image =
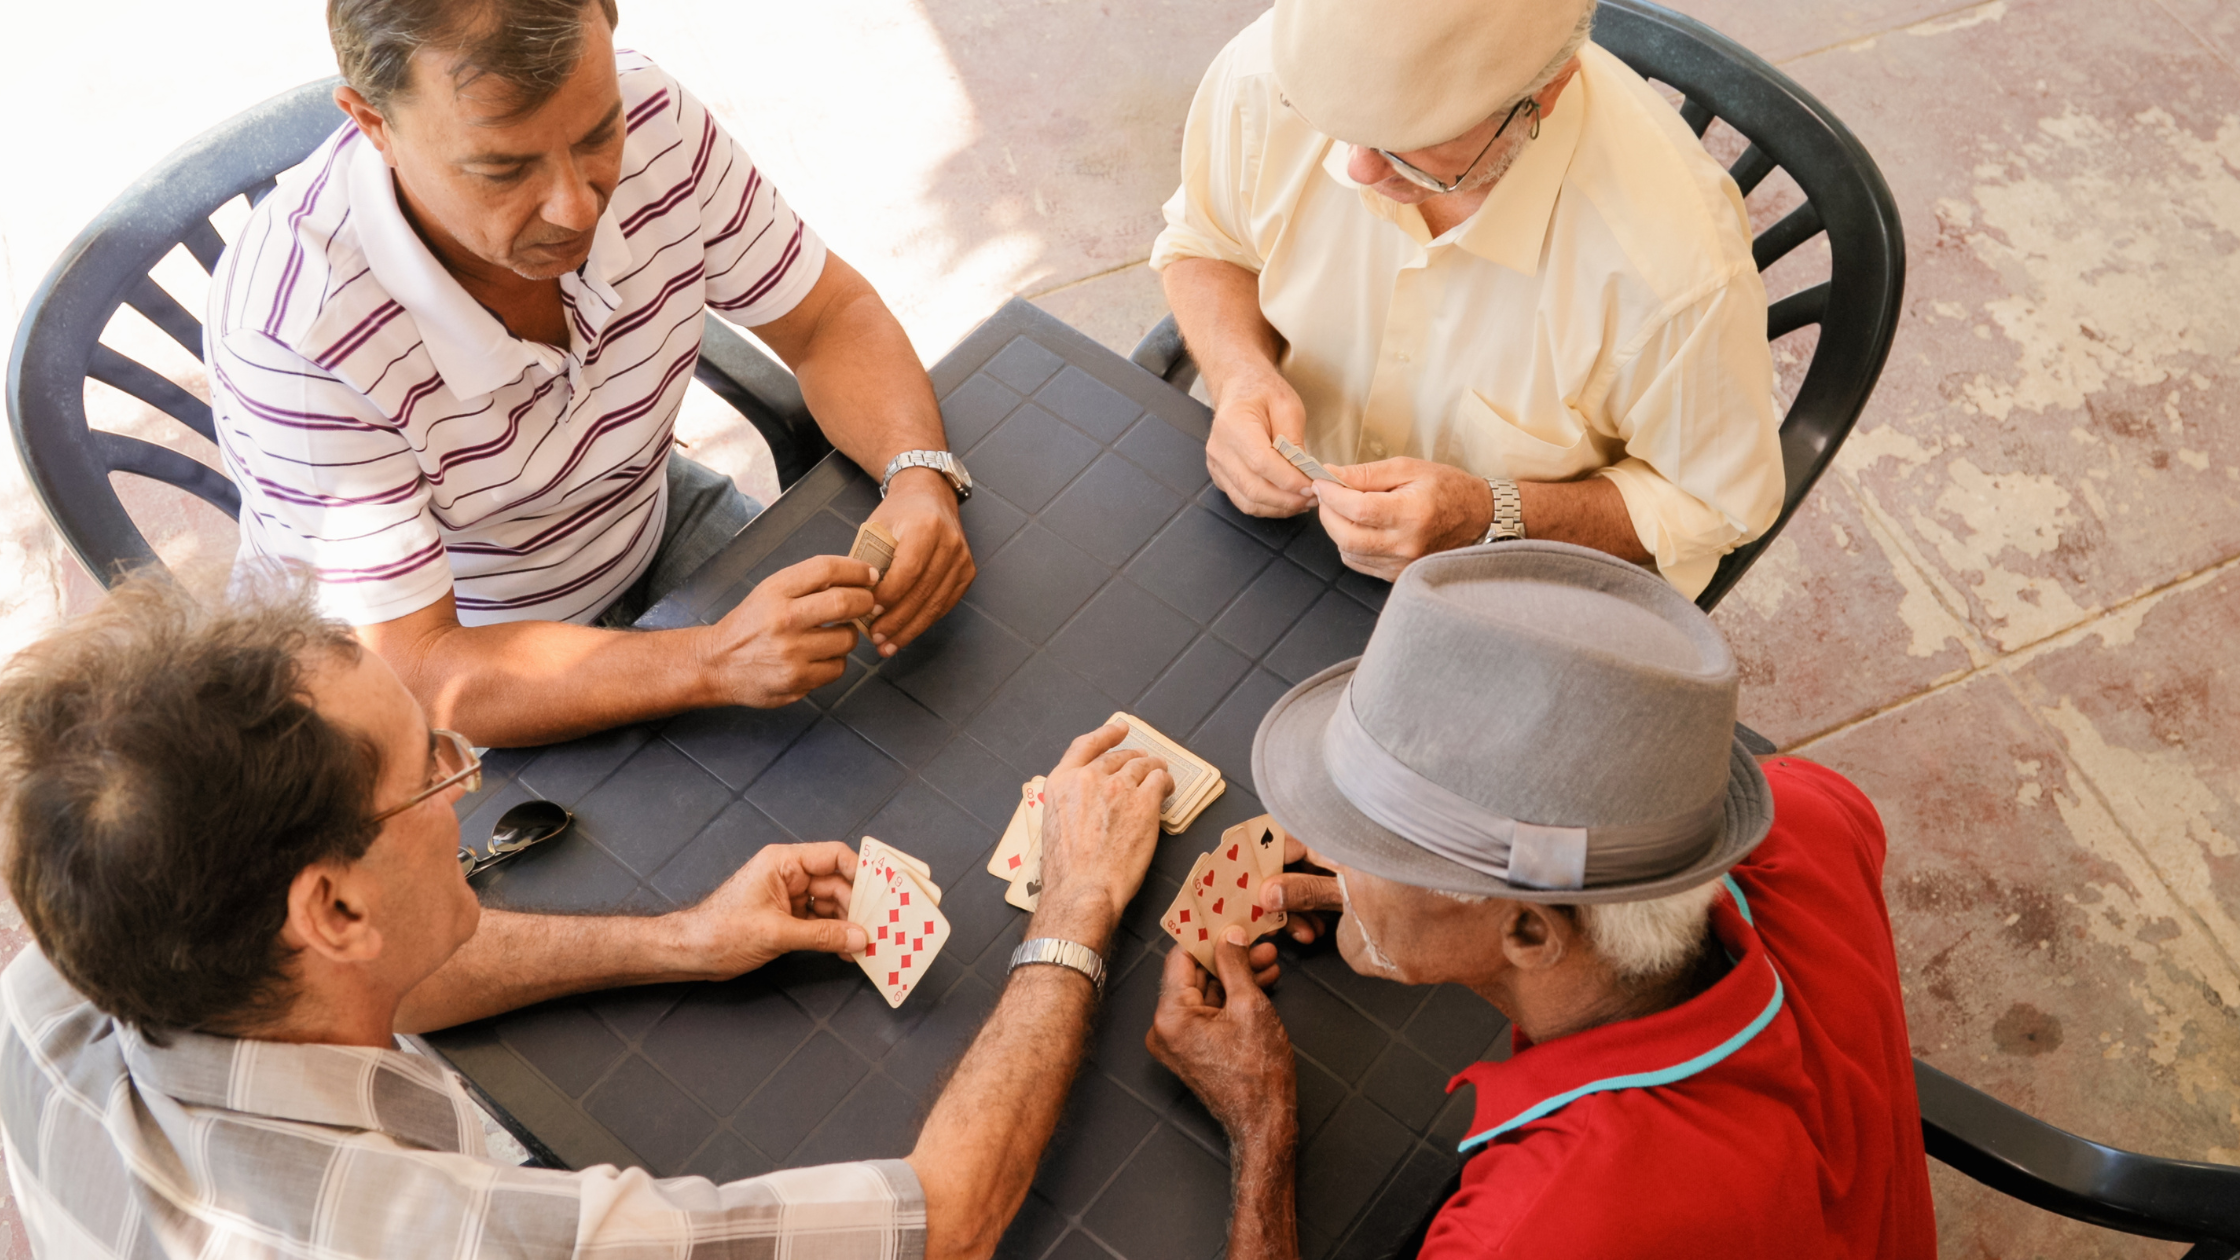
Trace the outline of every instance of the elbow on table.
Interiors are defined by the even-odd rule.
[[[994,1202],[991,1194],[955,1183],[915,1155],[909,1160],[919,1177],[926,1204],[926,1260],[983,1260],[993,1254],[1020,1202],[1005,1204]]]

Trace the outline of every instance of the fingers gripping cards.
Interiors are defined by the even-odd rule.
[[[883,579],[892,565],[897,545],[896,537],[883,526],[874,521],[866,520],[859,528],[849,553],[849,558],[869,564]],[[852,619],[852,623],[867,640],[871,636],[870,617]]]
[[[1038,908],[1042,882],[1042,823],[1045,805],[1045,776],[1037,776],[1022,786],[1022,799],[987,866],[990,873],[1009,883],[1005,901],[1030,913]]]
[[[1160,733],[1139,718],[1116,712],[1107,722],[1125,724],[1129,733],[1116,748],[1137,750],[1164,759],[1173,782],[1173,790],[1162,802],[1160,817],[1162,830],[1170,834],[1178,834],[1187,828],[1204,808],[1224,792],[1226,785],[1218,769]]]
[[[1244,927],[1248,943],[1282,926],[1286,918],[1284,912],[1265,909],[1261,903],[1261,885],[1282,872],[1286,837],[1270,816],[1264,815],[1228,829],[1215,849],[1200,856],[1162,921],[1162,927],[1208,971],[1214,970],[1213,944],[1232,923]]]
[[[867,947],[855,960],[891,1007],[897,1007],[908,997],[951,935],[950,925],[939,909],[940,889],[927,878],[927,865],[866,835],[861,843],[847,918],[865,930]]]

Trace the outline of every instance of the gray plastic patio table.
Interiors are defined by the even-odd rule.
[[[1120,709],[1139,715],[1219,766],[1230,786],[1184,835],[1166,837],[1114,944],[1108,993],[1090,1056],[1002,1256],[1201,1260],[1222,1251],[1228,1203],[1227,1147],[1216,1123],[1143,1046],[1168,941],[1157,922],[1193,861],[1229,826],[1261,813],[1249,767],[1259,717],[1289,685],[1362,650],[1387,587],[1347,570],[1311,516],[1276,522],[1242,516],[1208,480],[1203,449],[1211,414],[1202,405],[1030,305],[1014,300],[931,370],[951,441],[979,482],[962,516],[981,574],[962,604],[892,661],[859,647],[841,679],[786,709],[708,709],[545,748],[493,753],[482,790],[459,805],[467,834],[481,837],[508,806],[541,795],[576,811],[575,829],[476,880],[485,905],[522,910],[654,913],[694,903],[766,843],[878,837],[931,864],[954,935],[916,993],[892,1011],[847,959],[794,955],[729,983],[620,989],[551,1003],[425,1038],[550,1166],[618,1165],[725,1180],[790,1166],[906,1154],[943,1078],[994,1003],[1025,918],[982,867],[1029,777],[1053,765],[1070,739]],[[1355,975],[1327,945],[1302,952],[1285,943],[1284,976],[1273,993],[1299,1055],[1301,1237],[1305,1256],[1382,1257],[1421,1219],[1456,1166],[1471,1092],[1441,1093],[1453,1072],[1506,1046],[1506,1024],[1482,999],[1458,987],[1414,988]],[[843,554],[876,501],[876,485],[838,454],[826,458],[639,624],[667,628],[715,620],[768,574],[814,554]]]

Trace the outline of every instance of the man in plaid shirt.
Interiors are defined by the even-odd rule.
[[[444,1027],[567,993],[622,984],[736,976],[793,949],[860,952],[864,933],[845,921],[855,856],[840,842],[768,846],[701,905],[660,918],[544,918],[481,910],[460,869],[454,802],[479,781],[479,762],[463,738],[434,729],[391,668],[292,588],[203,607],[164,581],[125,584],[100,609],[21,653],[0,677],[0,805],[9,888],[37,940],[0,977],[0,1137],[35,1255],[78,1258],[233,1257],[813,1257],[830,1260],[989,1254],[1023,1199],[1084,1052],[1096,992],[1088,974],[1059,965],[1020,966],[931,1112],[909,1158],[787,1170],[726,1184],[601,1166],[577,1172],[511,1167],[482,1156],[479,1115],[448,1071],[396,1048],[395,1033]],[[1028,935],[1074,941],[1102,954],[1154,851],[1158,804],[1172,784],[1158,760],[1113,750],[1125,731],[1112,726],[1078,739],[1049,779],[1043,896]]]

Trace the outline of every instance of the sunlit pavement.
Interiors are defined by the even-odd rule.
[[[1905,316],[1879,392],[1830,477],[1717,615],[1746,659],[1745,719],[1785,745],[1856,777],[1881,807],[1893,841],[1886,879],[1918,1054],[2057,1124],[2133,1149],[2240,1164],[2240,691],[2230,630],[2240,619],[2240,443],[2229,398],[2240,335],[2240,11],[2218,0],[1691,0],[1683,6],[1781,65],[1849,122],[1882,164],[1906,219],[1910,274]],[[624,0],[621,42],[652,54],[706,100],[809,219],[881,289],[929,361],[1016,293],[1124,351],[1165,309],[1144,263],[1169,191],[1186,102],[1210,54],[1264,5],[1234,0],[826,0],[813,6],[754,0]],[[20,7],[0,88],[0,332],[63,247],[124,185],[187,137],[276,92],[333,70],[316,6],[247,0],[202,7],[130,2]],[[11,460],[0,472],[0,653],[12,651],[96,592],[40,519]],[[2128,1257],[2181,1251],[2053,1221],[1937,1172],[1944,1255],[1958,1257]],[[189,564],[231,554],[230,523],[176,495],[135,491],[131,503],[168,560]],[[765,495],[774,488],[760,444],[701,397],[681,425],[692,450]],[[148,330],[119,323],[111,337],[201,392],[200,368]],[[196,450],[193,442],[96,386],[96,421]],[[0,1260],[27,1255],[11,1204],[0,1219]],[[1751,200],[1761,222],[1787,204],[1778,178]],[[161,276],[200,310],[188,263]],[[1790,385],[1809,345],[1781,347]],[[1811,278],[1805,250],[1775,288]],[[11,952],[23,937],[11,911],[0,928]]]

